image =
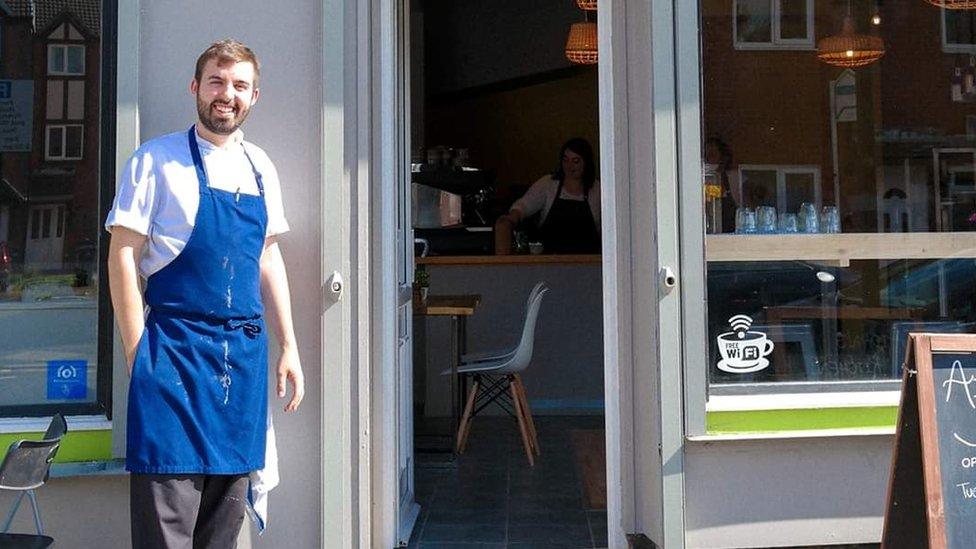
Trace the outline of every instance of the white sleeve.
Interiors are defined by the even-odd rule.
[[[279,179],[278,174],[273,164],[268,159],[266,171],[262,175],[262,179],[265,189],[265,200],[268,217],[268,221],[266,233],[267,237],[278,235],[289,231],[290,227],[285,217],[283,205],[282,192]]]
[[[509,211],[518,209],[525,218],[529,217],[542,210],[545,206],[553,179],[547,175],[538,180],[527,190],[525,194],[512,205]]]
[[[133,154],[127,162],[119,177],[116,189],[116,195],[104,226],[110,233],[113,226],[122,226],[143,235],[148,235],[157,195],[157,183],[152,154],[141,149]]]

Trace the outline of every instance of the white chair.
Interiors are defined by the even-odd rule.
[[[490,404],[495,403],[517,420],[523,443],[530,466],[534,466],[534,456],[541,454],[538,444],[538,439],[527,396],[520,374],[530,364],[533,352],[535,329],[542,299],[549,289],[541,283],[533,291],[528,302],[521,337],[518,344],[512,351],[497,356],[493,359],[484,359],[462,362],[457,371],[464,383],[466,377],[472,377],[473,381],[458,429],[456,451],[464,453],[473,417]],[[452,370],[444,370],[441,375],[450,375]]]
[[[505,349],[499,349],[475,353],[466,353],[461,356],[461,364],[469,364],[474,362],[493,361],[509,357],[514,354],[518,346]],[[548,290],[548,287],[544,281],[539,281],[532,289],[527,299],[523,313],[523,322],[528,312],[533,301],[543,289]]]

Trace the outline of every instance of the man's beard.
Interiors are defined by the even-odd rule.
[[[212,113],[212,107],[216,104],[229,104],[217,101],[214,101],[209,104],[203,102],[198,99],[197,104],[198,117],[201,123],[210,131],[219,135],[229,135],[238,130],[249,114],[249,108],[245,108],[238,111],[233,118],[229,119],[218,117]]]

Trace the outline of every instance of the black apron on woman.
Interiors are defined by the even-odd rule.
[[[545,219],[539,229],[539,237],[542,242],[546,253],[559,254],[591,254],[600,253],[601,245],[600,235],[589,205],[588,192],[584,190],[583,201],[566,199],[560,197],[564,181],[560,180],[556,192],[555,198]]]

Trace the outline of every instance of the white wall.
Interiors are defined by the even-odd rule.
[[[239,39],[253,48],[262,63],[260,100],[244,127],[246,138],[263,148],[275,163],[282,183],[285,211],[292,230],[281,239],[293,297],[295,327],[306,377],[308,393],[299,413],[284,415],[282,402],[273,403],[283,484],[272,492],[269,527],[264,536],[254,539],[254,547],[311,547],[319,545],[320,504],[318,443],[320,395],[320,345],[319,254],[313,251],[320,249],[319,191],[321,167],[320,148],[322,95],[321,90],[321,4],[310,0],[282,3],[253,0],[230,0],[149,2],[141,1],[140,110],[142,137],[146,138],[187,127],[195,118],[194,102],[187,89],[197,55],[213,41],[229,37]]]
[[[603,414],[604,387],[601,266],[597,264],[546,264],[536,265],[429,265],[431,295],[479,294],[482,300],[467,323],[469,352],[484,352],[515,347],[521,335],[526,298],[537,281],[545,281],[550,289],[542,301],[536,326],[533,357],[523,376],[534,414]],[[426,366],[426,414],[430,416],[450,415],[450,378],[439,373],[450,368],[450,317],[415,317],[415,333],[425,335],[425,342],[419,342],[426,352],[416,357],[419,370]],[[505,414],[497,406],[484,409],[485,414]],[[424,379],[415,373],[418,386]]]
[[[320,204],[321,160],[320,156],[322,55],[321,4],[308,0],[280,4],[254,0],[197,2],[186,0],[155,2],[143,0],[140,6],[140,40],[139,111],[143,140],[168,132],[186,129],[195,117],[194,100],[187,90],[198,54],[216,39],[234,37],[252,46],[262,62],[261,98],[244,127],[247,139],[264,148],[275,163],[282,183],[285,209],[292,231],[281,238],[293,299],[295,327],[306,377],[307,395],[299,412],[285,416],[280,400],[273,403],[281,468],[281,484],[271,495],[269,528],[263,536],[250,535],[254,547],[318,547],[320,543],[320,458],[319,453],[320,411],[320,294],[319,251],[321,239]],[[128,480],[124,475],[54,479],[38,492],[47,530],[64,548],[125,547],[129,546]],[[16,521],[17,531],[32,531],[29,510]],[[0,508],[6,510],[11,498],[0,493]]]
[[[847,543],[876,543],[880,541],[893,443],[893,436],[846,436],[848,437],[698,442],[686,444],[685,469],[687,548],[721,548],[799,546]]]

